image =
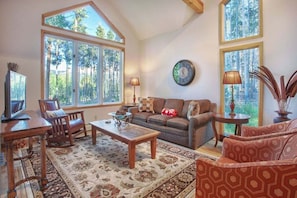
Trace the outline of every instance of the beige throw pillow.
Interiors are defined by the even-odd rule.
[[[59,110],[50,111],[46,111],[47,116],[50,118],[58,117],[62,116],[66,116],[67,115],[63,109],[57,109]]]
[[[140,112],[147,111],[145,112],[150,112],[154,113],[153,104],[154,99],[152,98],[139,98],[139,104],[138,108]]]
[[[187,117],[190,121],[190,118],[198,114],[199,114],[200,108],[199,102],[195,101],[191,101],[189,104],[188,108]]]

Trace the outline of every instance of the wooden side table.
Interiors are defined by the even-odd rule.
[[[227,124],[235,124],[235,135],[241,135],[241,125],[249,122],[250,117],[249,115],[241,114],[237,114],[233,116],[232,116],[227,113],[223,114],[214,114],[214,116],[212,122],[212,123],[214,134],[216,141],[214,146],[216,147],[219,137],[219,135],[216,128],[215,123],[218,122],[224,123]]]

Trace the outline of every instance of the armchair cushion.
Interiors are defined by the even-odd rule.
[[[45,104],[45,108],[48,110],[56,110],[57,108],[57,106],[56,101],[52,100],[50,101],[46,101]]]
[[[63,109],[57,109],[59,110],[47,111],[46,112],[47,117],[51,118],[55,117],[66,116],[67,115]]]
[[[251,162],[260,161],[279,160],[286,145],[290,138],[289,134],[284,136],[274,137],[270,138],[260,139],[252,141],[240,141],[229,138],[225,138],[223,141],[223,146],[222,157],[228,158],[237,162]],[[297,132],[296,135],[297,138]]]

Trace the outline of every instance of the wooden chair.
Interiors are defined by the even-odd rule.
[[[70,146],[74,144],[73,139],[84,132],[84,136],[87,136],[83,111],[78,111],[66,113],[61,108],[58,99],[47,99],[45,100],[39,100],[39,104],[40,108],[41,116],[47,120],[52,124],[52,128],[47,134],[47,140],[48,146],[53,147],[62,146],[62,147],[66,146]]]

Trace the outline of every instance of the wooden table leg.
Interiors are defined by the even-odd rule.
[[[151,158],[154,159],[156,158],[156,152],[157,138],[156,137],[152,139],[151,142]]]
[[[7,169],[7,174],[8,186],[8,190],[7,195],[8,193],[8,198],[12,198],[16,197],[15,184],[14,165],[13,152],[13,148],[12,141],[10,141],[6,143],[6,149],[7,155],[6,153]]]
[[[91,129],[92,131],[92,144],[95,145],[96,145],[96,129],[93,125]]]
[[[237,130],[237,135],[240,136],[241,136],[241,124],[237,124],[236,126]]]
[[[42,190],[46,189],[46,184],[47,186],[48,181],[46,177],[46,144],[45,135],[40,135],[40,140],[41,154],[40,158],[41,156],[41,179],[40,183],[41,189]]]
[[[216,147],[218,142],[218,135],[216,127],[216,122],[214,118],[212,120],[212,125],[215,139],[215,143],[214,147]]]
[[[128,149],[129,165],[130,169],[133,169],[135,166],[135,161],[136,151],[135,147],[136,147],[135,143],[131,142],[128,144]]]

